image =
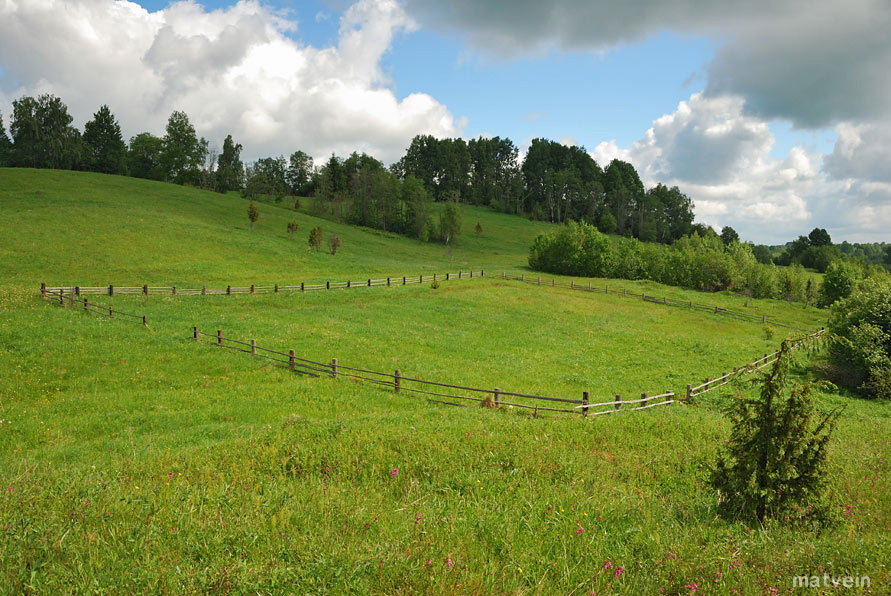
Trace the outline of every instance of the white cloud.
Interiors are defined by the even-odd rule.
[[[738,231],[743,239],[767,243],[786,242],[817,227],[826,228],[834,237],[860,241],[887,241],[891,222],[891,182],[868,180],[861,176],[840,181],[829,178],[821,172],[821,163],[829,163],[832,156],[810,153],[801,146],[792,147],[783,159],[770,155],[776,141],[767,123],[747,114],[742,99],[737,97],[711,98],[695,93],[674,111],[655,120],[651,128],[626,150],[613,141],[599,144],[591,154],[603,166],[614,158],[628,161],[636,167],[646,185],[651,186],[658,182],[678,186],[694,200],[697,220],[717,228],[729,225]],[[879,134],[874,129],[845,129],[834,152],[853,160],[862,144],[859,134]],[[864,159],[856,163],[869,164],[866,172],[879,172],[886,154],[867,153],[876,160]]]
[[[299,149],[321,158],[333,152],[343,155],[354,150],[366,151],[385,161],[397,160],[414,135],[459,136],[463,124],[431,96],[416,92],[399,100],[380,70],[380,61],[398,33],[417,27],[395,0],[359,0],[342,15],[337,46],[320,48],[302,44],[288,36],[297,26],[255,0],[243,0],[228,8],[208,11],[192,0],[177,3],[151,14],[136,4],[121,0],[42,0],[38,2],[0,2],[0,67],[5,71],[0,81],[0,105],[9,106],[18,96],[52,92],[63,99],[80,127],[105,102],[119,118],[126,137],[146,130],[160,135],[172,110],[185,110],[200,133],[218,147],[227,133],[245,146],[245,158],[289,153]]]

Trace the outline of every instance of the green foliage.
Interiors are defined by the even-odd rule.
[[[725,246],[728,246],[735,243],[739,243],[740,239],[738,234],[732,227],[728,226],[724,226],[721,232],[720,237]]]
[[[460,233],[462,224],[462,213],[456,200],[452,200],[447,202],[440,214],[440,226],[439,224],[440,240],[446,244],[455,244]]]
[[[163,145],[163,140],[145,131],[131,138],[127,155],[127,169],[130,176],[154,180],[163,180],[165,175],[161,160]]]
[[[288,166],[284,176],[292,194],[302,196],[310,196],[313,192],[313,161],[312,157],[302,151],[296,151],[289,157]]]
[[[273,198],[276,202],[281,201],[288,191],[288,186],[286,182],[286,163],[283,157],[274,158],[270,157],[265,157],[257,160],[246,169],[244,187],[241,192],[242,196],[254,198],[267,197]]]
[[[127,148],[122,137],[120,126],[107,105],[103,105],[94,115],[92,120],[86,123],[83,136],[83,141],[85,153],[84,158],[86,168],[92,171],[111,174],[124,174],[126,167]]]
[[[260,213],[259,210],[254,203],[252,199],[249,204],[247,213],[250,223],[252,232],[253,230],[254,223],[258,221],[260,217]]]
[[[13,101],[13,117],[10,127],[13,145],[12,150],[12,165],[20,167],[63,169],[72,169],[80,165],[82,160],[81,134],[71,125],[73,119],[69,114],[66,105],[56,96],[44,94],[35,99],[27,96]]]
[[[328,242],[329,249],[332,255],[336,255],[337,250],[342,246],[342,240],[335,232],[329,233]]]
[[[3,123],[2,113],[0,113],[0,167],[8,167],[11,163],[12,143],[7,135],[5,127]]]
[[[598,230],[605,234],[614,234],[617,230],[617,224],[615,216],[609,211],[604,211],[601,216],[598,222]]]
[[[198,184],[207,152],[207,143],[203,138],[199,140],[194,127],[190,122],[188,117],[183,111],[174,111],[169,117],[162,143],[160,158],[160,164],[163,169],[165,180],[179,184]]]
[[[854,265],[842,261],[838,261],[831,264],[827,269],[823,278],[823,282],[819,292],[818,305],[822,307],[828,307],[838,301],[851,295],[855,288],[861,276],[858,268]]]
[[[317,253],[320,249],[324,238],[323,230],[321,226],[314,226],[310,231],[308,242],[311,248],[313,248]]]
[[[539,235],[533,243],[528,262],[533,269],[569,275],[592,277],[607,277],[612,268],[612,254],[609,240],[594,227],[585,223],[577,223],[571,220],[555,233]]]
[[[240,154],[242,150],[242,145],[235,143],[231,135],[227,135],[223,144],[223,149],[217,160],[217,166],[214,189],[218,192],[223,193],[233,190],[241,190],[244,184],[244,179],[245,175],[244,166],[240,158]]]
[[[836,336],[830,350],[833,366],[831,373],[837,382],[858,390],[866,398],[891,399],[891,279],[886,275],[867,278],[846,298],[841,299],[832,306],[829,328]]]
[[[732,427],[729,439],[719,454],[710,476],[710,483],[719,492],[719,511],[727,517],[750,523],[763,524],[767,518],[786,516],[806,520],[822,518],[830,512],[823,498],[828,473],[827,446],[841,412],[840,407],[822,416],[818,413],[811,395],[814,385],[797,386],[787,392],[787,380],[792,344],[788,339],[782,342],[777,359],[761,381],[760,395],[756,398],[739,394],[727,411]]]
[[[298,223],[296,220],[292,220],[287,223],[287,230],[289,234],[289,235],[293,235],[297,230],[298,232],[300,228]]]

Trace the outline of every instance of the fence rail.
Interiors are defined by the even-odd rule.
[[[454,405],[465,405],[432,398],[444,398],[466,402],[485,403],[492,407],[504,406],[530,409],[536,412],[555,412],[586,416],[618,412],[622,406],[637,405],[635,410],[674,403],[674,393],[670,391],[649,397],[643,393],[641,399],[623,400],[618,394],[615,400],[594,404],[589,403],[589,392],[583,392],[580,399],[504,391],[499,388],[482,388],[404,376],[398,369],[391,373],[347,366],[339,363],[337,358],[333,358],[329,364],[296,356],[295,350],[291,350],[287,353],[258,346],[255,340],[245,341],[224,337],[222,330],[217,330],[216,334],[201,332],[196,325],[192,331],[193,340],[199,341],[203,339],[212,345],[268,359],[297,373],[317,377],[324,375],[334,378],[345,376],[385,386],[398,393],[403,391],[427,396],[432,401]],[[532,401],[574,405],[569,409],[522,402],[515,400],[505,401],[505,397]],[[589,412],[597,408],[609,408],[608,410]]]
[[[539,286],[569,288],[573,290],[618,295],[625,297],[638,298],[646,302],[674,306],[718,314],[739,320],[764,324],[769,324],[797,331],[810,331],[769,317],[763,314],[759,315],[735,311],[714,305],[709,305],[665,297],[659,297],[631,292],[624,288],[617,289],[606,284],[602,287],[594,286],[590,281],[586,284],[577,283],[573,280],[567,283],[555,279],[545,280],[540,276],[512,275],[502,272],[502,279],[518,281],[525,283]]]
[[[62,307],[68,306],[73,308],[77,305],[83,305],[82,311],[100,314],[109,318],[122,317],[140,322],[142,325],[147,326],[147,319],[145,315],[138,315],[114,310],[113,306],[105,306],[89,302],[88,298],[79,299],[73,294],[66,295],[64,291],[60,289],[59,291],[47,290],[47,299],[52,298],[55,303]]]
[[[765,354],[761,357],[740,367],[734,367],[731,373],[722,372],[718,377],[711,379],[707,377],[704,382],[696,386],[687,385],[686,394],[687,399],[698,396],[730,383],[733,379],[741,375],[753,373],[766,367],[773,363],[777,360],[779,353],[779,349],[769,354]],[[791,349],[797,349],[801,342],[814,337],[817,337],[825,333],[825,328],[795,340],[792,343]]]
[[[301,292],[340,289],[348,289],[419,284],[436,281],[449,281],[485,277],[485,270],[448,272],[444,274],[420,274],[416,276],[396,276],[377,279],[370,278],[354,281],[330,281],[312,284],[303,282],[293,285],[260,285],[238,286],[228,285],[224,288],[208,288],[205,284],[200,288],[185,288],[174,286],[152,286],[147,284],[140,286],[119,286],[112,284],[105,286],[49,286],[45,283],[41,284],[41,295],[46,300],[50,294],[61,292],[79,297],[83,295],[141,295],[145,296],[164,295],[219,295],[264,294],[287,292]]]

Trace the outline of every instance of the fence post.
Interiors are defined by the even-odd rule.
[[[555,280],[556,279],[552,278],[552,287],[555,287]]]
[[[255,284],[251,284],[250,289],[250,293],[253,294],[255,293]]]
[[[500,388],[495,387],[493,393],[493,398],[495,407],[500,407],[501,403],[501,394],[500,396],[501,391]]]
[[[41,286],[41,295],[42,299],[47,300],[47,296],[46,283],[42,281]]]
[[[623,297],[627,297],[627,288],[623,288]]]
[[[223,345],[223,340],[222,331],[220,330],[218,330],[217,335],[218,341],[218,345]]]
[[[538,286],[541,286],[541,278],[542,277],[538,276],[538,280],[537,282]]]
[[[521,276],[521,281],[525,282],[525,273],[522,273]]]
[[[113,307],[110,306],[109,309],[109,318],[114,318],[114,314]]]
[[[329,290],[330,290],[330,281],[326,281],[326,289]]]
[[[148,295],[148,288],[147,284],[144,284],[143,287],[143,295],[146,296]]]
[[[693,304],[692,301],[693,300],[689,301],[689,308],[691,309],[693,308]]]
[[[609,292],[609,287],[607,283],[605,286],[605,294],[608,294]]]
[[[347,287],[348,289],[351,288],[351,284],[350,280],[347,280]]]
[[[583,391],[582,405],[587,406],[589,403],[589,392],[587,391]],[[586,417],[588,416],[588,408],[586,407],[584,408],[583,409],[583,416]]]
[[[301,282],[300,289],[301,287],[301,292],[304,292],[305,291],[304,286],[304,282]]]
[[[401,372],[398,368],[394,372],[394,391],[399,394],[401,387]]]
[[[206,295],[207,291],[207,287],[206,284],[202,286],[201,296],[202,295]]]
[[[503,271],[502,278],[504,281],[506,278],[506,272]],[[45,288],[45,283],[44,286]]]
[[[59,297],[59,305],[63,307],[64,307],[64,288],[60,288]]]
[[[147,322],[146,317],[144,314],[142,317],[142,322],[144,326],[147,326]]]
[[[290,351],[289,349],[289,369],[294,372],[296,363],[295,356],[295,350],[291,349]]]
[[[450,273],[447,272],[447,275],[446,280],[449,281],[450,279]]]
[[[705,380],[705,390],[708,391],[709,389],[710,381],[708,377],[706,377]]]
[[[338,362],[337,358],[332,358],[332,362],[331,366],[332,370],[332,375],[335,379],[336,378],[338,374]]]
[[[437,275],[435,272],[433,276],[433,281],[436,282],[437,280]]]
[[[80,288],[79,286],[75,286],[75,296],[79,297],[80,295]]]
[[[574,280],[571,280],[571,289],[574,289]]]
[[[172,295],[177,295],[177,288],[174,284],[174,286],[172,286]]]
[[[473,278],[473,271],[471,270],[469,274],[471,279]]]
[[[423,274],[419,275],[419,283],[422,284],[423,284],[423,275],[421,275]]]
[[[372,283],[371,285],[372,280],[369,277],[368,282],[368,287],[371,287]]]
[[[231,285],[227,285],[226,295],[231,295]]]
[[[88,298],[84,298],[84,310],[87,311],[89,310],[88,303]]]
[[[686,389],[686,400],[690,400],[692,396],[692,386],[691,384],[687,384]]]
[[[766,315],[762,315],[762,324],[766,324]]]
[[[251,339],[251,353],[252,355],[256,355],[256,341],[255,339]]]
[[[484,269],[481,269],[480,276],[483,277],[484,277]]]
[[[621,406],[621,396],[622,395],[618,394],[615,397],[615,407],[614,405],[615,410],[619,410]]]
[[[109,285],[109,296],[113,296],[114,294],[114,290],[113,285]]]
[[[403,281],[403,285],[406,285],[406,278],[404,275],[402,279]]]
[[[279,288],[277,282],[274,286],[274,293],[278,293],[279,292]]]
[[[591,282],[589,280],[588,287],[589,292],[592,288]]]
[[[642,292],[642,300],[645,301],[646,299],[645,292]]]
[[[200,341],[199,336],[198,328],[197,326],[193,326],[193,339],[197,340],[195,341]]]
[[[641,396],[641,400],[642,400],[639,405],[638,408],[643,408],[646,403],[647,395],[646,393],[642,393]]]
[[[462,273],[459,269],[458,278],[459,280],[462,279]]]
[[[663,297],[663,304],[664,304],[668,303],[666,301],[666,297]]]

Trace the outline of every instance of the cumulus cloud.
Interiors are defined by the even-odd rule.
[[[294,40],[298,25],[253,0],[243,0],[228,8],[208,11],[192,0],[181,1],[153,14],[126,0],[33,0],[0,3],[0,106],[21,96],[50,92],[62,97],[80,126],[105,102],[116,113],[127,136],[146,130],[160,135],[172,110],[184,110],[200,133],[218,147],[227,133],[245,146],[245,157],[285,154],[300,149],[318,157],[362,149],[386,161],[397,160],[414,135],[459,136],[462,123],[431,96],[418,92],[398,99],[381,71],[380,62],[396,35],[417,26],[395,0],[360,0],[342,14],[337,46],[317,48]]]
[[[590,154],[604,166],[613,158],[629,161],[637,168],[645,184],[651,186],[658,182],[678,186],[694,200],[697,219],[718,229],[729,224],[746,240],[779,244],[817,227],[826,227],[833,236],[860,241],[887,241],[887,230],[891,228],[891,183],[882,179],[865,180],[866,173],[879,173],[885,154],[857,153],[866,144],[861,135],[883,134],[880,129],[865,127],[842,127],[839,143],[832,155],[825,156],[795,145],[782,159],[771,155],[776,140],[767,123],[748,114],[742,98],[729,96],[714,98],[698,93],[678,105],[677,109],[656,119],[640,139],[627,148],[621,148],[613,141],[601,143]],[[825,169],[843,170],[855,176],[839,180],[824,176]],[[836,154],[863,166],[862,170],[851,170]]]

